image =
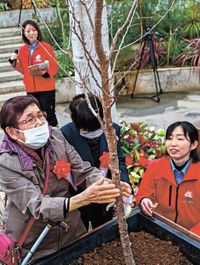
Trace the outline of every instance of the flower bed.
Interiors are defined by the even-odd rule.
[[[48,5],[47,0],[35,0],[35,1],[37,8],[47,8],[49,7],[49,3]],[[34,8],[34,7],[31,0],[23,0],[23,9],[29,9]]]

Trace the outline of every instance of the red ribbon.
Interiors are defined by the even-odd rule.
[[[99,158],[100,162],[101,162],[99,168],[100,170],[103,166],[103,168],[109,168],[110,162],[110,156],[108,152],[103,152],[102,156]]]
[[[73,177],[70,171],[71,165],[71,163],[69,163],[64,160],[58,160],[55,165],[53,171],[56,175],[59,180],[63,178],[66,180],[71,184],[75,191],[77,188],[77,187],[73,179]]]
[[[108,176],[107,175],[108,169],[109,169],[110,161],[110,156],[108,152],[103,152],[102,156],[99,158],[100,162],[101,162],[99,168],[101,171],[104,177]]]

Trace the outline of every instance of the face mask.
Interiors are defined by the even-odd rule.
[[[18,131],[23,133],[25,138],[25,142],[24,142],[19,139],[17,140],[20,142],[21,142],[27,146],[33,149],[38,149],[45,145],[47,143],[49,136],[49,129],[47,121],[44,125],[40,126],[30,129],[25,130],[21,130],[15,129]]]
[[[96,130],[91,132],[85,131],[80,129],[80,135],[84,137],[89,139],[93,139],[99,137],[103,134],[103,130],[101,129]]]

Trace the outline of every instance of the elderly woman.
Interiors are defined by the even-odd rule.
[[[86,230],[80,216],[79,208],[92,203],[109,203],[114,202],[120,193],[111,182],[106,182],[102,177],[99,170],[90,166],[89,162],[83,162],[79,155],[75,150],[65,139],[59,129],[48,126],[45,113],[41,111],[38,101],[33,96],[19,96],[10,99],[4,103],[0,113],[0,120],[1,126],[6,135],[0,147],[0,183],[8,197],[8,202],[6,206],[4,214],[5,232],[16,242],[19,240],[27,225],[32,216],[35,218],[35,222],[23,245],[22,252],[23,257],[28,252],[49,221],[56,224],[50,231],[33,256],[33,260],[52,253],[60,249],[76,238],[83,234]],[[123,193],[128,196],[130,195],[129,184],[122,183]],[[49,176],[47,194],[42,194],[47,177]],[[79,187],[84,191],[76,195],[72,196],[74,190]],[[61,222],[66,224],[67,230],[59,225]]]

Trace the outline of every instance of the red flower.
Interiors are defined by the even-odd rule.
[[[98,159],[101,161],[99,168],[99,169],[104,168],[109,168],[110,162],[110,157],[109,152],[103,152],[102,156]]]
[[[126,166],[130,166],[133,165],[133,156],[131,154],[127,154],[125,158],[125,160]]]
[[[71,164],[66,162],[65,160],[58,160],[55,165],[53,171],[56,175],[58,179],[65,178],[65,180],[70,172],[70,170]]]
[[[135,138],[135,136],[131,135],[130,134],[128,138],[130,143],[133,143]]]
[[[150,160],[149,160],[143,156],[140,155],[137,162],[134,163],[134,166],[140,166],[146,168],[147,168],[150,163]]]
[[[146,140],[146,138],[142,135],[138,135],[138,142],[140,143],[144,143]]]
[[[146,168],[149,164],[149,160],[147,159],[143,156],[139,156],[139,162],[141,166]]]
[[[131,128],[136,131],[139,131],[140,129],[140,128],[139,124],[135,123],[130,123]]]

